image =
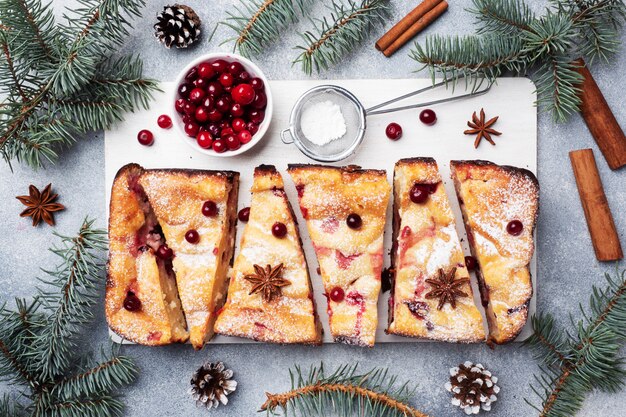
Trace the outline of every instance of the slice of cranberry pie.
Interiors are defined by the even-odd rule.
[[[478,161],[451,161],[452,176],[463,214],[466,229],[471,250],[478,263],[477,274],[482,302],[486,309],[490,335],[489,342],[499,344],[511,341],[520,333],[527,319],[529,305],[533,291],[529,266],[534,250],[533,236],[538,212],[539,184],[534,174],[527,170],[508,166],[500,166],[490,162]]]
[[[225,300],[228,286],[227,273],[232,261],[234,253],[239,177],[238,173],[226,171],[172,170],[146,170],[138,181],[144,190],[160,224],[169,248],[173,253],[172,264],[190,336],[190,343],[198,350],[214,335],[213,328],[217,312],[222,306]]]
[[[394,173],[394,200],[392,266],[392,291],[389,303],[389,322],[387,332],[393,334],[453,342],[478,342],[486,340],[481,314],[475,305],[463,253],[455,227],[455,220],[435,160],[431,158],[412,158],[397,161]]]
[[[290,165],[289,170],[298,191],[301,212],[307,222],[309,233],[316,252],[327,298],[331,334],[336,342],[366,346],[374,346],[377,324],[377,308],[383,260],[383,236],[390,190],[385,171],[379,170],[363,170],[353,165],[343,168],[315,165]]]
[[[169,252],[164,242],[162,231],[139,180],[144,171],[139,165],[131,164],[120,169],[114,180],[111,196],[109,226],[109,253],[105,308],[107,320],[111,329],[124,338],[139,344],[158,345],[186,341],[188,337]]]
[[[120,169],[113,184],[110,207],[109,232],[110,245],[106,297],[106,315],[111,329],[126,339],[142,344],[159,345],[190,340],[194,347],[199,349],[212,335],[216,311],[221,307],[227,291],[226,272],[233,257],[238,185],[238,173],[228,172],[177,170],[145,170],[134,163]]]
[[[255,169],[249,218],[240,242],[240,251],[235,262],[229,287],[227,302],[221,312],[215,325],[215,331],[220,334],[250,338],[258,341],[274,343],[285,343],[320,344],[322,335],[320,322],[317,317],[307,265],[294,215],[284,190],[282,177],[273,166],[261,165]]]

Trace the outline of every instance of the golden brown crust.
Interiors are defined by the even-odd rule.
[[[529,267],[534,251],[533,237],[538,211],[539,185],[536,176],[527,170],[509,166],[500,166],[487,161],[451,161],[452,176],[462,210],[471,250],[478,261],[479,267],[477,273],[483,304],[487,310],[487,315],[490,331],[489,342],[500,344],[514,340],[521,331],[527,319],[529,302],[532,296],[532,284]],[[509,235],[506,230],[507,224],[513,220],[520,220],[523,225],[523,232],[518,236]]]
[[[345,299],[338,302],[329,300],[330,328],[334,341],[370,347],[374,344],[377,324],[377,303],[380,290],[380,277],[382,269],[383,245],[383,236],[390,190],[385,171],[379,170],[365,170],[355,166],[339,167],[312,165],[290,165],[288,170],[297,188],[302,215],[307,221],[308,230],[316,252],[326,293],[330,294],[334,287],[338,287],[344,291]],[[352,213],[358,214],[362,220],[362,227],[356,231],[346,225],[346,217]]]
[[[263,165],[255,169],[249,220],[241,240],[241,249],[234,266],[227,301],[219,316],[215,326],[216,332],[229,336],[244,337],[263,342],[286,344],[321,344],[322,338],[321,325],[317,317],[307,265],[293,211],[284,191],[283,179],[273,166]],[[263,267],[269,265],[276,266],[283,263],[282,278],[288,280],[290,284],[282,288],[280,297],[267,302],[260,293],[250,294],[252,284],[244,277],[254,273],[254,264]],[[274,222],[281,222],[287,226],[287,236],[278,239],[272,235],[271,229]]]
[[[435,159],[430,158],[411,158],[398,161],[394,171],[394,231],[392,255],[392,267],[394,278],[389,306],[389,324],[387,332],[391,334],[447,341],[468,343],[484,341],[485,337],[481,314],[473,303],[472,287],[468,283],[458,288],[469,296],[457,298],[455,309],[448,303],[438,310],[438,300],[425,297],[432,287],[425,280],[438,278],[439,270],[449,273],[455,268],[457,279],[470,277],[464,263],[464,257],[456,231],[454,219]],[[412,203],[409,194],[414,184],[425,184],[434,185],[434,191],[423,204]]]

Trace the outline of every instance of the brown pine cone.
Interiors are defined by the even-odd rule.
[[[480,364],[473,364],[472,362],[466,361],[465,363],[450,369],[450,380],[445,384],[445,388],[454,395],[451,401],[452,404],[460,407],[467,415],[479,413],[481,409],[485,411],[490,411],[492,403],[496,401],[500,388],[496,385],[498,378],[494,376]]]

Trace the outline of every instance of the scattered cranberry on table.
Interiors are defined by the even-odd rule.
[[[204,62],[189,70],[183,83],[178,86],[178,98],[175,103],[175,109],[183,121],[186,134],[195,138],[199,146],[205,149],[211,149],[217,153],[236,150],[250,142],[265,118],[265,110],[267,106],[267,97],[264,83],[261,79],[250,74],[240,62],[218,59],[210,62]]]
[[[421,122],[425,124],[430,126],[435,124],[437,120],[437,118],[436,114],[433,110],[429,109],[425,109],[420,112],[419,118]]]
[[[271,230],[273,235],[278,238],[283,238],[287,233],[287,228],[285,224],[280,222],[275,222],[277,223],[274,223]]]
[[[158,117],[157,122],[158,126],[163,129],[168,129],[172,127],[172,122],[171,118],[168,115],[164,114]]]
[[[343,289],[339,287],[335,287],[333,288],[332,288],[329,294],[329,298],[333,301],[336,302],[342,302],[345,296],[345,293]]]
[[[199,242],[200,238],[199,233],[195,230],[194,229],[190,229],[190,230],[186,232],[185,237],[186,241],[192,244],[195,244]]]
[[[142,145],[146,146],[150,146],[153,144],[154,140],[154,136],[152,132],[148,130],[144,129],[140,131],[139,130],[137,137],[138,142]]]
[[[517,236],[521,234],[523,230],[523,225],[521,221],[517,220],[511,220],[507,225],[506,229],[509,234],[513,236]]]
[[[357,214],[356,213],[352,213],[347,216],[346,222],[347,226],[351,228],[352,229],[360,229],[362,225],[362,221],[361,217]]]
[[[246,208],[242,208],[238,213],[238,219],[242,222],[248,222],[250,214],[250,207],[244,207]]]
[[[387,127],[385,132],[387,137],[392,140],[397,140],[401,138],[402,134],[402,128],[399,124],[395,123],[390,123]]]

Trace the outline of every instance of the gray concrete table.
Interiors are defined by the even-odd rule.
[[[532,396],[529,384],[538,368],[529,350],[516,343],[490,350],[484,345],[469,346],[437,343],[380,344],[370,350],[340,345],[313,347],[254,345],[210,345],[196,353],[188,346],[171,346],[162,348],[128,347],[124,351],[135,358],[142,370],[138,382],[124,392],[128,416],[203,416],[209,413],[195,407],[187,392],[190,375],[204,360],[223,361],[234,370],[239,385],[228,406],[211,413],[216,416],[252,416],[264,400],[264,391],[279,392],[289,387],[288,367],[297,364],[307,366],[322,360],[331,367],[348,362],[358,361],[364,366],[383,366],[419,387],[412,403],[420,410],[437,417],[465,415],[449,404],[449,395],[443,388],[450,367],[466,360],[482,362],[498,376],[501,393],[490,415],[494,417],[523,417],[536,414],[523,400]],[[541,210],[538,227],[538,311],[554,313],[559,324],[568,325],[568,314],[578,315],[578,303],[586,304],[593,284],[603,285],[603,273],[614,270],[614,265],[597,263],[593,253],[568,157],[568,150],[593,147],[622,242],[626,245],[626,168],[614,173],[609,169],[580,117],[576,114],[568,123],[556,125],[549,114],[539,114],[539,178],[541,186]],[[0,303],[15,297],[31,297],[40,266],[49,266],[56,260],[47,250],[52,240],[50,227],[31,228],[29,220],[18,217],[23,206],[13,197],[26,193],[30,183],[42,187],[51,181],[68,209],[57,215],[57,232],[73,235],[86,215],[99,219],[97,225],[105,227],[104,145],[102,131],[89,136],[64,153],[59,164],[37,172],[15,164],[13,174],[5,163],[0,164],[0,193],[3,197],[0,207]],[[197,47],[187,51],[168,51],[157,43],[152,34],[154,16],[164,3],[150,0],[142,19],[138,20],[123,51],[140,53],[144,61],[145,75],[166,81],[172,80],[180,69],[194,57],[210,51],[229,50],[231,45],[218,45],[232,33],[221,27],[211,43],[205,38]],[[425,73],[413,74],[418,67],[408,56],[407,46],[389,60],[373,48],[374,37],[383,31],[379,31],[335,68],[322,74],[318,78],[378,78],[427,77]],[[298,34],[310,25],[304,21],[296,25],[257,61],[271,79],[307,78],[291,61],[298,54],[292,47],[300,42]],[[625,48],[609,63],[594,66],[592,72],[619,121],[626,127],[626,107],[624,99],[626,52]],[[470,0],[452,2],[449,12],[429,29],[427,33],[460,34],[473,32],[472,17],[464,9],[470,5]],[[623,392],[615,395],[596,393],[588,397],[580,416],[618,417],[624,415],[626,396]],[[187,2],[201,15],[206,33],[237,0],[200,1],[191,0]],[[108,342],[105,320],[99,307],[95,324],[91,329],[84,348],[95,349]],[[404,16],[414,3],[394,0],[395,16]],[[60,13],[69,0],[55,0],[55,10]],[[537,1],[533,6],[539,12],[546,3]]]

